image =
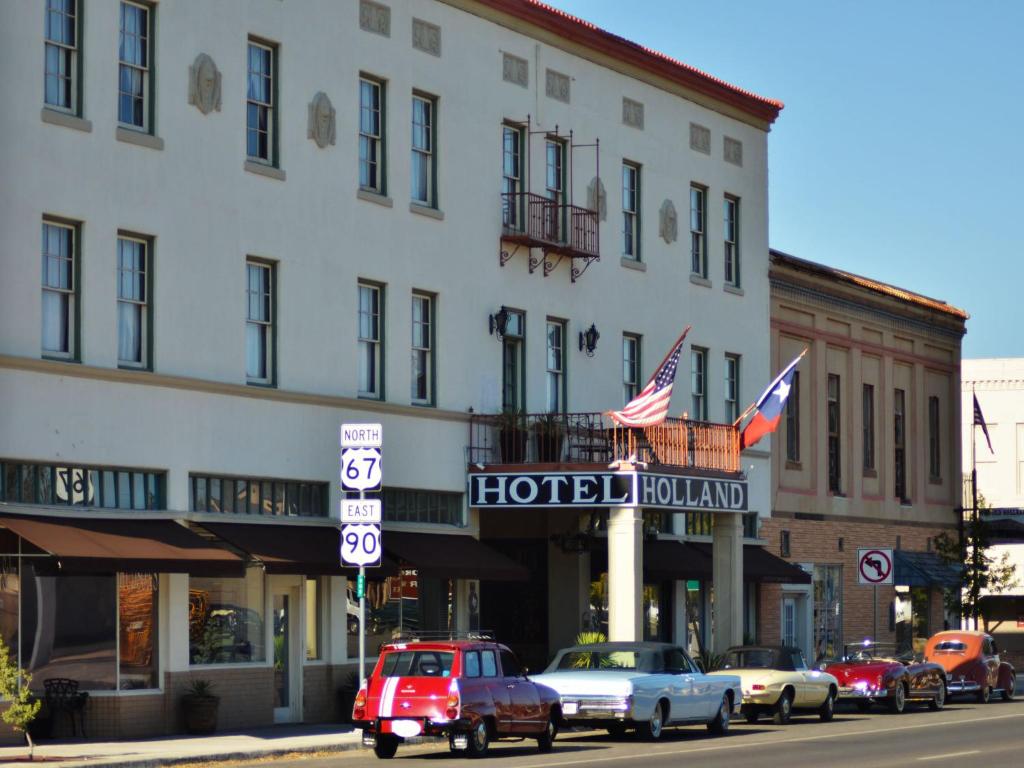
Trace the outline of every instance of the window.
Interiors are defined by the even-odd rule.
[[[149,367],[150,361],[149,353],[150,323],[151,317],[148,286],[150,241],[128,236],[118,236],[118,364],[125,367]]]
[[[156,574],[132,573],[120,573],[116,576],[118,595],[118,625],[119,641],[118,690],[156,689],[160,687],[158,663],[158,596],[159,580]]]
[[[565,398],[566,386],[564,353],[565,347],[565,321],[548,319],[546,326],[546,409],[547,413],[563,413],[566,408]]]
[[[273,385],[274,375],[273,347],[274,341],[273,312],[273,268],[270,264],[250,260],[246,262],[247,278],[246,366],[247,383]]]
[[[739,390],[740,356],[732,354],[725,354],[725,418],[727,423],[734,423],[739,415]]]
[[[636,165],[624,162],[622,168],[622,198],[623,220],[623,253],[626,257],[636,260],[640,260],[640,168]]]
[[[521,195],[522,189],[522,148],[524,131],[521,127],[505,124],[502,128],[502,207],[504,228],[511,230],[521,230],[523,216]]]
[[[262,477],[244,477],[201,474],[191,474],[189,478],[190,486],[190,510],[197,512],[228,513],[254,515],[300,517],[328,517],[329,484],[321,482]]]
[[[782,530],[780,533],[780,555],[783,557],[791,557],[791,539],[789,530]]]
[[[77,226],[43,220],[42,227],[42,352],[44,356],[75,359],[77,354],[78,312],[78,263],[77,254],[78,230]]]
[[[864,384],[862,393],[863,403],[863,470],[868,471],[875,471],[875,419],[874,386],[870,384]]]
[[[905,418],[905,391],[901,389],[895,389],[894,396],[894,460],[895,464],[894,471],[895,486],[894,491],[896,498],[901,501],[907,501],[906,466],[906,441]]]
[[[786,403],[786,459],[790,462],[800,462],[800,422],[799,418],[800,402],[800,371],[794,371],[789,397]]]
[[[706,189],[692,184],[690,190],[690,221],[691,243],[691,273],[703,277],[707,277],[706,260],[706,208],[705,203]]]
[[[382,333],[381,325],[382,303],[382,286],[359,283],[358,288],[358,393],[360,397],[383,399],[382,376]]]
[[[840,376],[829,373],[827,387],[827,438],[829,491],[836,494],[841,494],[840,415]]]
[[[501,665],[503,674],[506,678],[511,677],[518,677],[522,675],[521,666],[515,656],[509,650],[500,650]]]
[[[842,565],[825,565],[816,563],[813,567],[813,590],[814,596],[813,621],[814,659],[831,659],[840,657],[843,651],[842,636]]]
[[[708,417],[706,391],[707,369],[707,350],[699,348],[691,348],[691,380],[692,412],[689,417],[694,420],[701,420],[706,421]]]
[[[359,166],[359,185],[361,189],[381,194],[386,194],[384,171],[384,86],[383,82],[362,77],[360,83]]]
[[[434,380],[435,376],[433,351],[434,341],[434,300],[431,295],[416,293],[412,294],[411,344],[411,401],[418,405],[435,405],[434,392]]]
[[[525,314],[519,311],[510,310],[505,334],[502,339],[503,354],[502,367],[502,410],[521,411],[525,408],[525,370],[523,353],[525,337]]]
[[[189,577],[189,659],[191,665],[206,664],[243,663],[264,661],[266,657],[264,634],[264,584],[262,567],[247,568],[245,577]]]
[[[739,223],[739,199],[731,196],[724,197],[723,214],[724,260],[724,279],[726,284],[738,287],[740,283]]]
[[[436,100],[426,96],[414,95],[412,99],[412,123],[411,200],[417,204],[437,208],[435,150],[436,126]]]
[[[62,505],[135,510],[158,510],[164,508],[165,473],[129,468],[116,468],[78,465],[74,466],[30,463],[0,458],[0,500],[25,504]]]
[[[561,242],[565,240],[563,233],[563,219],[565,200],[565,165],[564,161],[565,149],[564,143],[556,139],[547,139],[545,143],[545,196],[552,202],[544,206],[544,231],[545,239],[552,242]]]
[[[929,439],[929,478],[937,481],[941,479],[940,427],[939,399],[937,396],[929,396],[928,401]]]
[[[382,491],[383,513],[385,521],[446,525],[458,527],[464,527],[463,496],[459,493],[386,487]]]
[[[623,402],[628,403],[638,395],[640,390],[640,347],[641,341],[640,336],[629,334],[623,334]]]
[[[481,652],[481,659],[482,677],[497,677],[497,668],[495,654],[493,650],[485,650]]]
[[[275,99],[275,49],[269,46],[250,39],[248,45],[247,116],[247,155],[249,159],[272,165],[276,164],[276,123],[277,119]]]
[[[480,657],[479,651],[465,651],[463,655],[463,670],[462,675],[465,677],[476,678],[481,676]]]
[[[47,0],[45,23],[45,47],[44,100],[46,105],[64,110],[76,115],[81,114],[78,93],[80,77],[79,61],[80,51],[78,42],[80,17],[77,12],[77,0]]]
[[[151,49],[151,8],[136,3],[120,2],[119,75],[118,119],[121,124],[151,132],[150,120],[152,107]]]

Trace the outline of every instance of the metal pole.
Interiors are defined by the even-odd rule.
[[[972,609],[973,628],[977,630],[978,622],[978,582],[980,566],[978,541],[980,525],[980,515],[978,507],[976,461],[976,420],[974,406],[976,396],[972,384],[972,466],[971,475],[973,520],[972,527],[969,533],[972,549],[972,580],[970,594]]]
[[[877,585],[873,585],[873,631],[872,640],[877,643]]]
[[[365,673],[365,566],[361,564],[359,567],[359,582],[363,585],[359,597],[359,674],[360,686],[366,681]],[[365,498],[365,492],[360,489],[359,496],[361,503]]]

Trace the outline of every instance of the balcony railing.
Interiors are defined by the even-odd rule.
[[[502,193],[502,207],[503,239],[574,257],[591,259],[599,257],[598,212],[578,206],[563,204],[534,193]]]
[[[539,414],[503,414],[498,415],[473,415],[470,422],[470,438],[467,455],[470,464],[503,464],[564,463],[605,464],[625,460],[669,467],[739,472],[739,430],[731,425],[668,418],[662,425],[640,429],[620,427],[602,413]]]

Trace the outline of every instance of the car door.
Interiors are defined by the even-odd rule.
[[[985,636],[982,640],[982,658],[986,671],[987,684],[991,687],[999,687],[999,682],[998,677],[1000,661],[992,638]]]
[[[509,733],[512,729],[512,716],[510,691],[507,687],[503,676],[501,675],[496,651],[492,649],[481,649],[480,654],[481,678],[489,693],[494,705],[494,714],[498,732]]]
[[[824,697],[821,693],[821,686],[812,678],[818,675],[809,669],[801,651],[795,649],[790,652],[794,673],[796,692],[794,706],[803,707],[815,706],[823,701]]]
[[[695,668],[690,660],[680,648],[673,647],[664,651],[664,677],[671,694],[670,717],[674,720],[692,720],[703,717],[704,704],[701,698],[701,694],[695,687]]]
[[[541,727],[541,711],[539,695],[534,684],[526,678],[522,667],[518,660],[510,650],[502,648],[499,655],[505,687],[508,692],[510,709],[510,732],[515,733],[536,733]]]

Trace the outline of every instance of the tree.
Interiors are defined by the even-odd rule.
[[[32,696],[29,687],[32,676],[20,669],[11,655],[0,634],[0,698],[6,700],[7,707],[0,717],[16,730],[24,733],[29,746],[29,760],[33,758],[34,744],[28,729],[41,707],[41,701]]]
[[[947,589],[945,597],[946,606],[949,611],[974,619],[976,627],[980,616],[979,599],[985,594],[999,594],[1017,586],[1016,570],[1007,553],[996,559],[990,552],[991,543],[987,524],[982,518],[982,514],[989,506],[979,494],[976,511],[964,510],[963,531],[963,541],[944,532],[935,538],[935,547],[940,557],[948,563],[961,569],[962,577],[961,591]]]

